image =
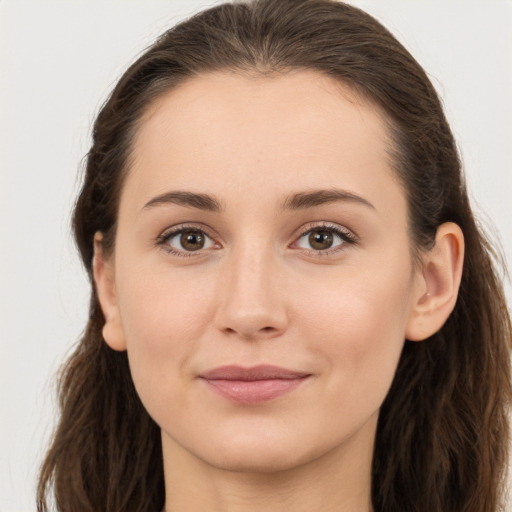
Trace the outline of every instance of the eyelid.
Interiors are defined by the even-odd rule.
[[[316,230],[324,230],[332,232],[341,238],[344,242],[335,247],[323,250],[306,249],[300,248],[299,249],[306,253],[315,257],[325,257],[346,250],[348,246],[358,244],[359,240],[356,234],[351,230],[341,225],[334,223],[323,221],[319,221],[317,222],[311,222],[301,227],[299,234],[294,240],[290,247],[298,243],[299,240],[310,232]]]
[[[301,250],[303,252],[314,257],[325,257],[345,250],[347,245],[357,245],[358,241],[357,235],[351,230],[339,224],[323,221],[314,221],[303,225],[295,236],[293,241],[288,247]],[[179,257],[200,257],[207,251],[222,248],[221,244],[217,241],[218,237],[210,227],[202,224],[190,223],[184,223],[167,228],[156,238],[155,243],[164,250],[169,253]],[[215,247],[193,251],[178,250],[171,246],[166,244],[170,238],[179,234],[186,230],[199,231],[209,238],[214,243]],[[340,244],[332,248],[321,250],[298,248],[293,248],[303,236],[316,229],[319,230],[323,229],[332,232],[344,241]]]
[[[218,236],[213,229],[206,225],[199,223],[189,222],[186,222],[175,225],[166,228],[158,235],[157,240],[162,240],[167,238],[171,235],[185,230],[194,230],[203,232],[211,238]]]
[[[202,224],[190,223],[181,224],[166,228],[155,240],[155,244],[166,252],[178,257],[197,257],[203,255],[207,250],[218,249],[220,244],[215,240],[219,237],[208,227]],[[204,249],[199,249],[196,251],[179,250],[167,244],[169,239],[187,230],[200,232],[203,234],[213,242],[215,247]]]

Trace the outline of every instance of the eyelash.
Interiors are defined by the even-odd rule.
[[[165,231],[156,239],[156,244],[161,247],[168,253],[174,256],[184,258],[193,257],[202,252],[201,250],[195,251],[179,251],[168,245],[169,240],[176,236],[188,231],[198,232],[213,240],[213,237],[204,229],[194,225],[182,225],[182,226]]]
[[[357,245],[358,241],[357,237],[350,231],[333,224],[322,222],[324,223],[313,223],[306,225],[300,234],[293,243],[295,244],[306,235],[313,231],[326,231],[338,237],[343,241],[338,246],[324,250],[306,250],[309,256],[321,258],[344,250],[346,244],[353,245]],[[165,231],[156,238],[156,245],[161,247],[168,253],[174,256],[184,258],[193,257],[199,255],[202,251],[201,249],[194,251],[177,250],[166,244],[174,237],[188,231],[194,231],[202,234],[211,239],[214,239],[206,230],[195,225],[184,225]]]
[[[347,229],[334,224],[324,222],[312,223],[305,225],[301,233],[294,242],[295,244],[301,239],[313,231],[325,231],[339,237],[343,241],[337,246],[323,250],[312,250],[314,249],[306,250],[309,256],[320,258],[329,256],[333,254],[337,253],[346,249],[346,245],[357,245],[358,241],[357,236]]]

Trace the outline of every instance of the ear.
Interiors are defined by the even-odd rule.
[[[122,351],[126,350],[126,341],[116,297],[115,278],[114,266],[112,261],[113,257],[106,258],[103,249],[103,235],[98,231],[94,237],[93,275],[97,293],[101,308],[105,319],[105,323],[102,331],[105,342],[113,349],[118,351]]]
[[[460,227],[454,223],[448,222],[438,227],[434,247],[424,254],[422,267],[418,272],[418,284],[415,288],[415,295],[406,330],[406,339],[413,341],[421,341],[436,333],[444,324],[455,307],[462,275],[464,255],[464,238]]]

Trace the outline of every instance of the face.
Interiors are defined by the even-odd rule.
[[[379,409],[392,382],[418,292],[418,277],[412,265],[407,226],[407,208],[404,193],[392,171],[387,152],[388,139],[384,122],[378,110],[341,85],[314,72],[301,71],[278,77],[255,78],[225,73],[202,75],[169,92],[155,103],[144,118],[135,141],[132,165],[122,190],[115,250],[107,263],[113,285],[104,337],[113,348],[127,350],[133,379],[143,404],[162,430],[164,452],[176,449],[212,466],[240,470],[286,469],[358,446],[356,451],[371,450]]]

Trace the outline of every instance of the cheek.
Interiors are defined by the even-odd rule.
[[[118,275],[118,281],[123,287],[118,289],[119,304],[126,333],[128,345],[134,349],[143,344],[150,352],[171,349],[183,349],[184,343],[175,344],[176,340],[191,341],[203,326],[209,315],[209,308],[213,287],[210,276],[198,273],[194,274],[172,270],[168,268],[140,268],[136,271],[131,268],[121,268]]]
[[[189,361],[197,349],[199,341],[211,317],[211,284],[207,278],[191,280],[178,272],[160,271],[148,268],[135,270],[121,265],[119,271],[119,282],[123,285],[118,289],[119,305],[126,338],[128,354],[133,381],[143,402],[150,413],[160,408],[158,402],[169,398],[167,392],[176,392],[176,401],[166,401],[165,407],[179,403],[179,389],[188,376]]]
[[[328,281],[328,285],[309,294],[302,300],[301,308],[303,312],[303,329],[309,333],[308,337],[313,349],[326,361],[333,379],[340,386],[356,393],[356,389],[379,394],[383,399],[392,381],[404,342],[409,307],[410,285],[410,275],[398,268],[386,266],[387,273],[349,271]],[[358,386],[347,386],[356,382]]]

